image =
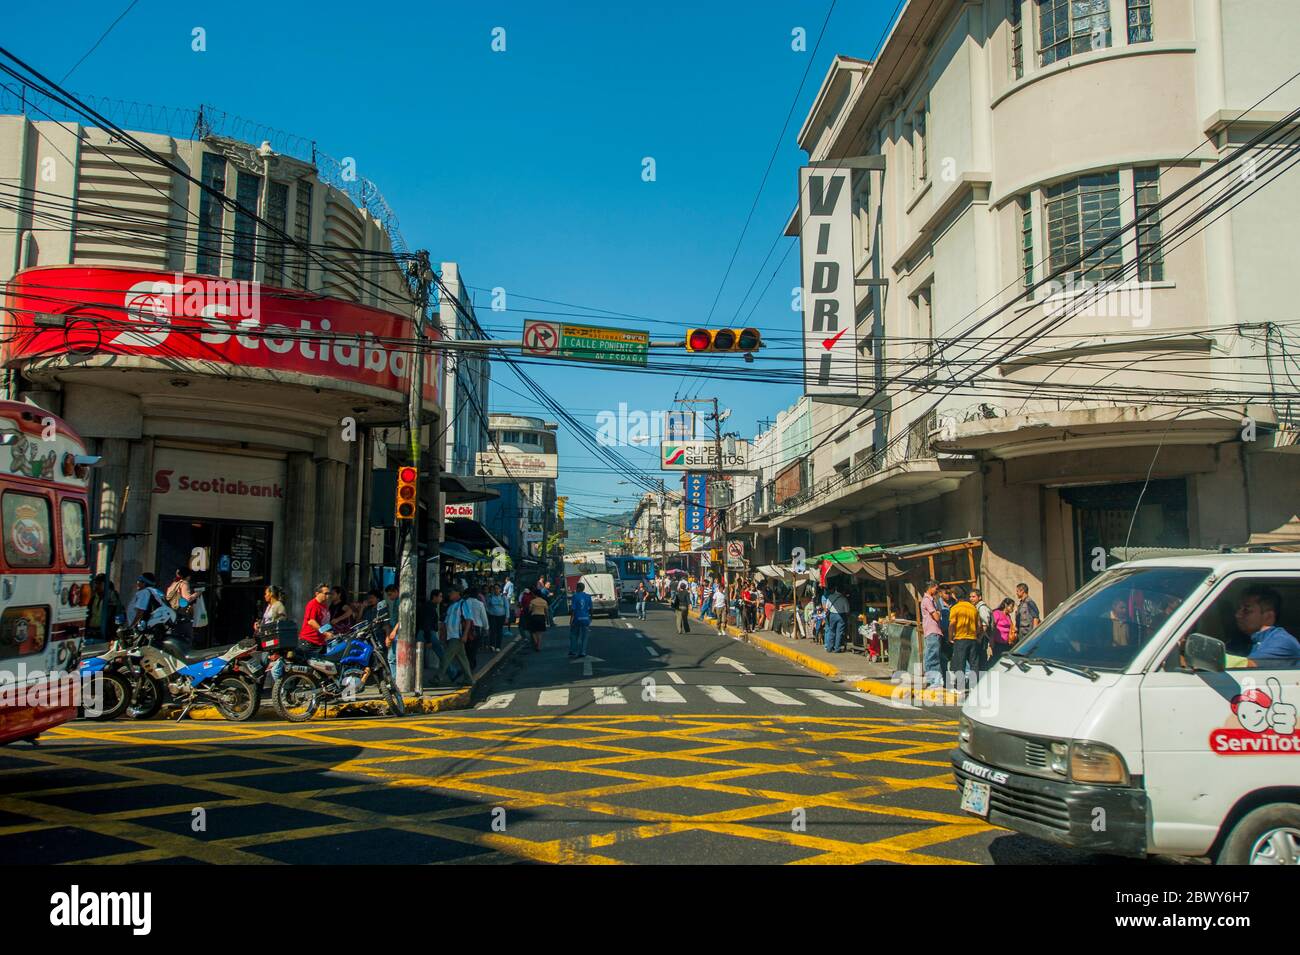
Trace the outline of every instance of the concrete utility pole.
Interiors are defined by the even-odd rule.
[[[397,643],[397,672],[395,676],[399,690],[405,693],[415,690],[418,675],[416,655],[418,578],[419,512],[418,483],[415,515],[402,535],[399,571],[399,629]],[[423,350],[417,348],[410,356],[408,404],[408,420],[410,464],[418,470],[421,464],[421,433],[423,414],[423,376],[425,357]],[[416,341],[423,341],[425,312],[428,307],[433,274],[428,251],[420,250],[409,267],[415,273],[418,283],[417,312],[413,320]],[[433,504],[436,510],[438,498],[438,474],[432,474]],[[427,479],[420,484],[430,486]]]
[[[715,428],[715,480],[719,502],[721,504],[724,471],[722,458],[721,423],[719,417],[717,397],[712,399],[713,412],[712,417]],[[727,531],[726,522],[727,512],[725,507],[719,506],[717,510],[718,527],[722,546],[722,582],[724,590],[729,580],[729,567]]]

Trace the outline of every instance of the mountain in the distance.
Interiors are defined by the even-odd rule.
[[[564,528],[568,533],[565,542],[565,550],[571,553],[601,547],[590,543],[591,538],[598,538],[602,541],[623,539],[626,527],[634,512],[630,511],[594,517],[579,516],[570,511],[565,518]]]

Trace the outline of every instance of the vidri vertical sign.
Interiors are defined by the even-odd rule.
[[[857,353],[854,250],[852,221],[853,209],[852,170],[848,168],[805,167],[800,170],[800,227],[805,393],[812,396],[855,394],[857,385]]]

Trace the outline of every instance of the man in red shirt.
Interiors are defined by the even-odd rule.
[[[323,648],[326,642],[325,635],[320,632],[320,628],[330,622],[328,606],[330,588],[329,584],[319,584],[313,597],[307,602],[299,635],[300,642],[309,644],[316,648]]]

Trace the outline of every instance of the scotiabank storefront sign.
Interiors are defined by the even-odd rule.
[[[7,333],[12,333],[6,364],[20,364],[26,360],[72,354],[83,361],[98,355],[142,356],[171,361],[207,362],[317,377],[321,388],[338,379],[405,394],[412,356],[412,325],[405,316],[341,300],[220,278],[117,268],[49,267],[21,271],[9,285]],[[439,354],[428,352],[424,372],[425,403],[437,403],[441,364]],[[428,329],[425,337],[437,338],[436,330]]]
[[[285,492],[286,466],[283,460],[163,447],[157,447],[154,453],[152,504],[155,517],[165,515],[277,522],[281,516]]]

